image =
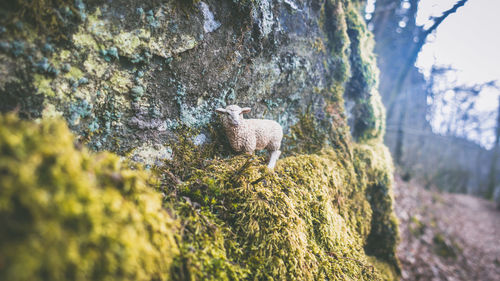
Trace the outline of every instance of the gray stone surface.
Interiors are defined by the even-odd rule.
[[[174,137],[176,128],[183,126],[194,128],[207,135],[210,127],[216,122],[214,109],[234,103],[254,108],[249,117],[278,120],[287,134],[302,114],[312,113],[324,130],[330,130],[330,124],[338,128],[346,128],[343,98],[350,101],[348,114],[352,130],[356,129],[355,119],[365,119],[369,130],[374,129],[378,132],[367,137],[378,137],[382,129],[383,118],[373,81],[376,70],[373,66],[370,36],[366,31],[356,4],[346,4],[336,1],[204,1],[192,4],[176,1],[167,2],[114,0],[80,6],[81,19],[69,21],[67,30],[59,31],[68,39],[56,41],[26,23],[22,32],[8,30],[0,36],[1,43],[10,45],[0,51],[0,91],[3,102],[0,108],[4,112],[18,108],[23,116],[31,118],[62,115],[72,128],[91,149],[137,154],[168,144]],[[360,90],[361,95],[342,95]],[[53,50],[47,51],[42,47],[48,44]],[[24,44],[22,48],[14,46],[16,42]],[[356,75],[367,70],[368,76]],[[203,142],[215,141],[207,137]]]

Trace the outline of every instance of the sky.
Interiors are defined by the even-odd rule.
[[[419,56],[418,67],[429,68],[435,60],[440,64],[451,65],[463,72],[461,77],[464,81],[477,82],[500,79],[500,18],[498,14],[500,10],[500,0],[470,0],[454,14],[450,15],[438,28],[434,35],[431,35]],[[457,0],[421,0],[416,24],[427,24],[430,16],[438,16],[444,11],[451,7]]]
[[[457,85],[476,85],[495,80],[500,88],[500,17],[498,13],[500,9],[500,0],[469,0],[466,4],[458,9],[456,13],[451,14],[440,24],[435,32],[427,37],[427,41],[419,55],[416,65],[427,79],[433,65],[452,68],[456,71],[448,72],[447,80],[454,84],[447,88]],[[496,125],[496,113],[498,109],[500,89],[487,88],[480,93],[473,109],[469,112],[477,116],[482,116],[478,131],[487,133],[468,133],[472,127],[466,128],[465,136],[488,149],[492,147],[494,142],[494,129]],[[430,27],[433,23],[432,17],[439,17],[445,11],[450,9],[459,0],[420,0],[418,10],[417,25],[422,25],[426,28]],[[435,132],[445,134],[444,130],[438,129],[453,116],[454,107],[453,102],[455,94],[447,91],[440,103],[429,99],[430,103],[434,103],[441,113],[435,115],[429,120]],[[375,7],[376,0],[367,0],[366,11],[366,18],[370,19]],[[409,8],[410,2],[402,0],[402,7]],[[405,24],[401,22],[400,27],[404,28]]]
[[[500,0],[469,0],[463,7],[459,8],[457,12],[447,17],[434,33],[430,35],[419,56],[417,64],[424,74],[428,74],[433,64],[452,67],[458,70],[456,80],[461,84],[475,84],[495,80],[500,81],[500,17],[498,13],[500,6]],[[424,25],[429,25],[429,16],[440,16],[442,12],[452,7],[458,0],[420,0],[417,24]],[[498,104],[498,90],[489,90],[482,91],[475,110],[482,111],[496,111]],[[470,137],[486,147],[490,147],[494,137],[492,135],[476,140],[474,136]],[[485,127],[494,127],[495,119],[486,121]]]

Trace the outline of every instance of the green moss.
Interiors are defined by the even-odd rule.
[[[327,38],[326,46],[329,51],[330,55],[327,62],[328,69],[332,74],[331,80],[332,87],[342,87],[349,75],[350,71],[350,66],[348,62],[349,42],[349,38],[347,35],[347,28],[345,16],[345,7],[341,0],[326,0],[321,8],[321,16],[319,22],[319,24],[325,33]]]
[[[5,9],[4,16],[0,21],[2,25],[7,24],[15,25],[18,30],[22,33],[25,26],[23,21],[32,23],[38,33],[43,33],[58,39],[67,39],[64,31],[69,21],[73,21],[79,19],[84,19],[85,15],[84,11],[85,7],[77,7],[82,1],[66,0],[8,0],[2,5],[2,9]]]
[[[159,194],[148,188],[145,174],[139,170],[131,172],[111,154],[90,155],[74,148],[72,137],[61,123],[46,120],[39,125],[23,122],[9,116],[1,119],[0,140],[0,171],[6,171],[7,177],[2,177],[3,186],[17,186],[1,193],[0,207],[4,228],[1,241],[10,241],[1,248],[7,250],[3,259],[13,261],[0,276],[20,276],[18,264],[27,264],[26,278],[38,280],[45,274],[56,280],[63,278],[77,279],[86,277],[86,272],[92,272],[94,279],[126,279],[149,280],[157,278],[180,280],[319,280],[394,280],[398,273],[394,253],[397,230],[392,212],[391,173],[390,159],[383,145],[376,143],[356,145],[354,151],[345,153],[340,150],[324,149],[315,154],[299,154],[281,159],[274,171],[267,170],[264,157],[240,155],[229,159],[209,159],[217,147],[194,145],[192,136],[200,133],[180,127],[177,145],[172,147],[172,158],[162,170],[156,170],[163,178],[162,190],[166,193],[164,206],[177,217],[179,228],[160,207]],[[41,249],[35,245],[54,245]],[[40,233],[35,238],[28,233]]]
[[[82,70],[77,67],[71,67],[69,71],[64,75],[64,77],[69,78],[76,79],[74,80],[79,80],[84,75],[82,71]]]
[[[346,89],[346,96],[354,98],[367,97],[372,89],[376,87],[378,74],[373,53],[373,47],[374,43],[371,37],[368,33],[364,21],[358,11],[350,5],[346,16],[347,32],[350,42],[350,52],[349,59],[351,67],[351,76]]]
[[[120,93],[128,93],[129,89],[133,87],[133,78],[131,74],[125,71],[116,71],[110,79],[109,78],[108,84],[112,89]]]
[[[362,98],[355,101],[355,105],[353,110],[354,120],[353,136],[360,141],[367,141],[373,139],[378,139],[382,142],[385,130],[385,108],[384,108],[379,94],[376,92],[371,94],[366,99]]]
[[[318,122],[311,113],[307,113],[300,116],[299,121],[290,128],[290,135],[286,135],[284,138],[284,147],[287,147],[286,152],[302,153],[311,153],[320,151],[324,147],[326,143],[327,137],[327,133],[320,129]]]
[[[175,175],[181,182],[191,177],[193,172],[199,170],[203,170],[209,162],[209,160],[215,155],[223,156],[228,154],[231,150],[221,125],[217,123],[209,128],[209,137],[213,140],[217,140],[201,145],[194,145],[194,138],[200,133],[199,129],[190,128],[185,125],[181,125],[175,128],[176,139],[168,145],[171,149],[172,158],[165,161],[165,166],[159,168],[161,174],[168,174]],[[172,189],[176,188],[175,182],[172,182],[170,178],[168,182],[168,187]]]
[[[385,127],[385,113],[378,91],[376,93],[378,72],[373,54],[373,47],[374,43],[371,34],[366,30],[366,26],[357,8],[353,5],[349,5],[346,16],[347,32],[350,42],[349,63],[350,61],[351,76],[347,83],[345,91],[345,98],[354,101],[355,105],[352,113],[354,121],[352,133],[355,138],[361,141],[365,141],[377,138],[382,140]]]
[[[387,262],[393,266],[394,274],[399,276],[400,272],[399,262],[395,254],[399,237],[398,222],[393,209],[394,196],[392,190],[392,184],[393,180],[392,175],[393,170],[391,157],[387,148],[377,140],[364,144],[355,145],[354,155],[354,159],[357,177],[367,185],[366,192],[366,197],[370,203],[373,214],[371,222],[371,229],[366,242],[365,249],[367,253]]]
[[[242,278],[247,271],[255,280],[315,280],[322,279],[345,280],[394,280],[397,275],[398,263],[382,255],[368,256],[366,249],[380,247],[384,254],[391,253],[394,258],[395,244],[369,240],[372,235],[388,235],[377,231],[388,229],[396,231],[392,236],[397,235],[397,225],[393,224],[392,204],[387,210],[386,202],[392,203],[390,195],[390,160],[380,144],[382,155],[378,155],[369,145],[365,145],[354,153],[358,162],[352,162],[346,154],[327,149],[318,154],[298,155],[281,159],[273,173],[268,170],[262,157],[237,156],[226,160],[202,158],[193,145],[186,144],[186,140],[181,140],[185,145],[174,149],[174,159],[168,162],[170,174],[165,171],[165,190],[171,190],[167,205],[177,210],[184,209],[194,218],[185,221],[186,215],[181,215],[185,227],[193,230],[184,233],[180,249],[191,249],[185,253],[189,258],[178,260],[179,277],[193,276],[214,277],[205,273],[213,271],[213,259],[208,259],[206,255],[215,257],[220,264],[233,266],[224,272],[239,272]],[[380,204],[368,196],[381,172],[384,176],[379,183],[388,192],[388,196],[380,198]],[[388,219],[382,216],[381,212],[388,212]],[[192,165],[193,159],[198,159],[198,164]],[[361,169],[366,169],[365,173],[356,174]]]
[[[55,94],[51,84],[52,83],[52,79],[40,74],[34,74],[34,77],[33,84],[37,91],[36,93],[38,94],[42,94],[48,96],[54,96]]]
[[[244,264],[238,264],[236,257],[241,256],[241,252],[239,244],[235,241],[234,236],[229,229],[208,210],[200,210],[188,199],[183,201],[174,203],[172,206],[182,218],[182,229],[179,235],[180,245],[180,255],[176,257],[173,267],[172,272],[174,280],[215,280],[219,281],[228,280],[244,280],[251,276],[251,272],[246,268]]]
[[[383,262],[379,260],[374,257],[370,256],[369,259],[370,261],[373,265],[379,271],[382,280],[399,280],[401,275],[397,273],[392,265],[385,262]]]
[[[0,280],[169,280],[169,268],[178,250],[173,237],[175,223],[161,207],[161,196],[148,186],[149,175],[139,169],[131,170],[115,156],[108,153],[93,155],[84,150],[75,150],[74,139],[62,121],[43,121],[39,125],[19,120],[11,115],[0,116],[0,187],[0,243],[1,253]]]
[[[119,34],[112,39],[114,43],[119,49],[121,54],[129,57],[133,57],[135,53],[140,53],[141,49],[146,48],[148,43],[144,39],[150,38],[150,32],[143,29],[139,29],[132,32],[124,32]]]

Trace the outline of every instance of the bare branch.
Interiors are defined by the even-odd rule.
[[[444,12],[443,13],[440,17],[435,18],[434,23],[431,27],[423,32],[423,38],[420,38],[419,42],[422,41],[425,43],[426,37],[431,33],[450,15],[454,13],[461,7],[465,5],[465,3],[469,0],[460,0],[450,9]]]
[[[444,12],[441,16],[436,18],[432,26],[429,28],[423,31],[417,42],[415,43],[406,63],[403,68],[397,80],[396,85],[390,93],[387,105],[388,109],[388,115],[391,116],[393,111],[396,98],[400,93],[408,75],[409,71],[415,63],[419,53],[426,41],[429,34],[430,34],[450,15],[454,13],[461,7],[465,5],[468,0],[460,0],[450,9]]]

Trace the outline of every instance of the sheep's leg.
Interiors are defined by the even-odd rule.
[[[275,165],[276,165],[276,161],[277,161],[281,153],[281,151],[279,150],[275,150],[270,153],[270,158],[268,166],[268,168],[273,169],[274,169]]]

